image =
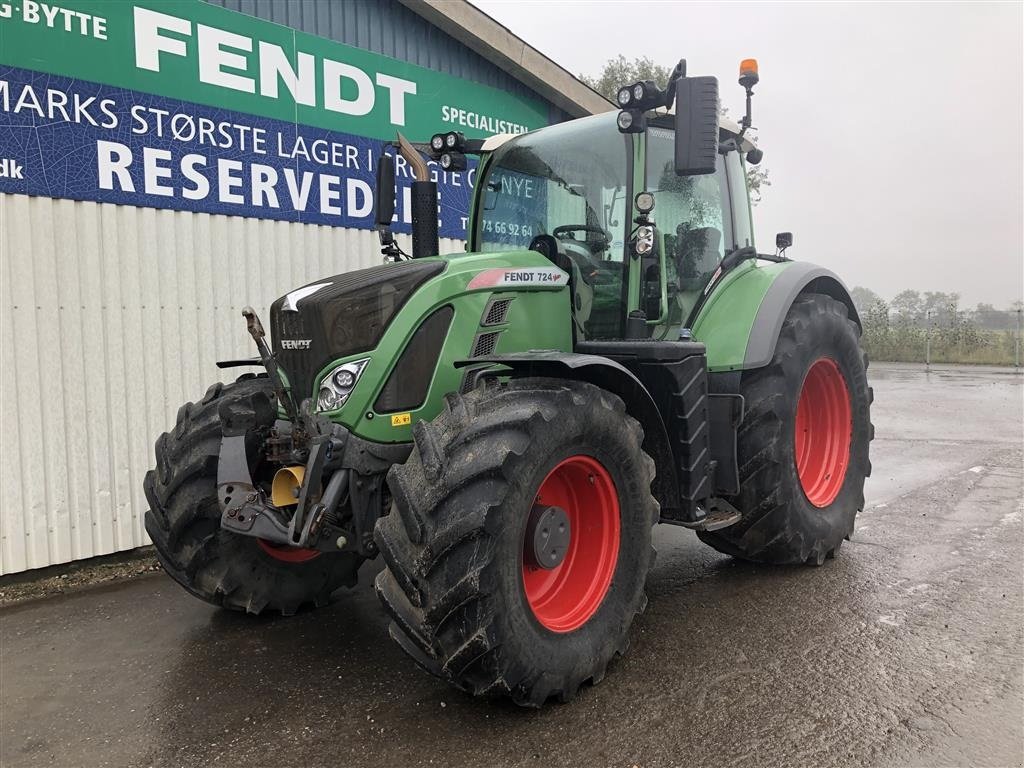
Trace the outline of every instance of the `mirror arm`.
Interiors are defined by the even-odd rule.
[[[381,253],[386,259],[390,258],[396,261],[403,259],[407,260],[411,258],[408,254],[403,251],[397,243],[389,226],[378,226],[378,235],[381,246]]]

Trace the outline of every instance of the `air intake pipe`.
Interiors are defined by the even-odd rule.
[[[420,152],[399,132],[398,139],[400,153],[413,170],[415,180],[412,185],[411,192],[412,244],[412,258],[418,258],[437,255],[439,251],[437,200],[438,196],[437,183],[431,180],[427,164]]]

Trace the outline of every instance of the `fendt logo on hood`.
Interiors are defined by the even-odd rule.
[[[312,339],[282,339],[281,344],[282,348],[288,350],[307,350],[311,347]]]

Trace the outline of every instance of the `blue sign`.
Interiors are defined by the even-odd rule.
[[[34,195],[357,228],[373,228],[375,169],[383,141],[17,68],[0,66],[0,192]],[[449,174],[430,164],[439,188],[440,236],[464,240],[475,166],[473,162],[467,171]],[[395,160],[399,184],[394,230],[409,232],[411,171],[400,157]],[[429,137],[408,136],[415,141]]]

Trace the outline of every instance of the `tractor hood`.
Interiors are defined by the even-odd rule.
[[[444,270],[446,262],[438,260],[420,260],[386,264],[321,279],[290,292],[273,303],[270,315],[273,354],[287,377],[297,403],[312,397],[315,378],[321,369],[336,359],[373,349],[379,342],[387,327],[409,297],[421,284]]]

